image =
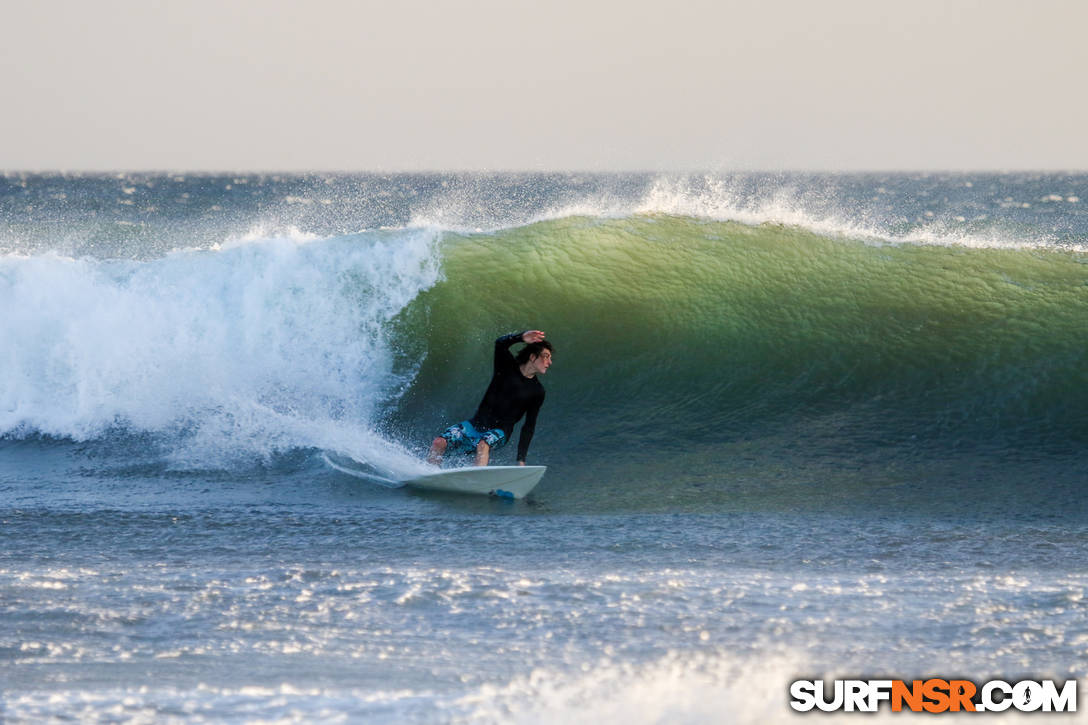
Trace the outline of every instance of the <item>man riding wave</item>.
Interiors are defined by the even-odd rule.
[[[537,377],[546,373],[552,362],[552,345],[538,329],[500,336],[495,342],[493,376],[475,414],[469,419],[452,425],[433,441],[428,456],[428,462],[438,465],[447,451],[475,454],[475,466],[487,466],[492,452],[506,443],[514,425],[524,416],[525,420],[518,443],[517,465],[525,465],[527,452],[534,433],[538,414],[545,397],[545,390]],[[514,357],[508,349],[520,342],[527,344]]]

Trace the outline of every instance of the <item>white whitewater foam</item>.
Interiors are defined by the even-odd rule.
[[[0,434],[40,433],[79,440],[95,437],[118,425],[141,431],[176,433],[184,444],[176,448],[177,464],[207,465],[225,457],[263,455],[300,446],[334,447],[349,452],[401,456],[370,432],[377,406],[397,393],[407,381],[394,372],[394,355],[385,325],[422,290],[434,284],[439,275],[435,233],[423,229],[320,240],[270,239],[232,242],[217,250],[179,252],[148,262],[69,259],[51,253],[32,257],[0,256],[0,402]]]

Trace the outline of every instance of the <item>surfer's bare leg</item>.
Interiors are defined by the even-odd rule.
[[[435,465],[439,465],[447,448],[447,442],[445,438],[441,437],[434,438],[434,440],[427,458],[428,463]]]
[[[486,442],[482,441],[477,445],[476,451],[475,464],[477,466],[487,466],[489,461],[490,447]]]

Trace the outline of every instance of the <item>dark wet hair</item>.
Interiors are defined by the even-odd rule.
[[[524,364],[529,361],[531,357],[535,356],[539,357],[544,350],[552,351],[554,349],[551,343],[547,340],[528,344],[517,353],[515,359],[519,365]]]

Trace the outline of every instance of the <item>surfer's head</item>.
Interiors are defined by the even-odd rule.
[[[517,353],[516,358],[517,363],[522,367],[524,373],[530,377],[539,374],[544,374],[551,365],[553,346],[548,340],[528,344]]]

